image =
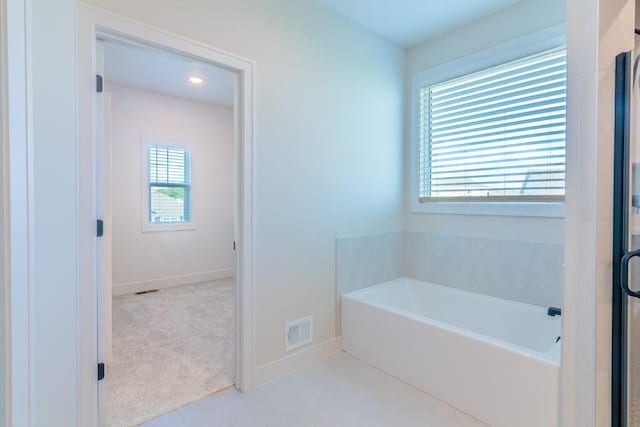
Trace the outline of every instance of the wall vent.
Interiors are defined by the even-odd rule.
[[[313,342],[313,316],[307,316],[307,317],[285,323],[285,349],[287,352]]]

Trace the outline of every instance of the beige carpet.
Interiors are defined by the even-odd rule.
[[[164,289],[154,293],[113,297],[113,364],[107,367],[107,427],[131,427],[200,399],[232,385],[234,380],[235,340],[235,295],[231,280],[226,280]]]
[[[632,400],[629,404],[629,416],[628,414],[629,420],[629,427],[640,427],[640,399],[636,400]]]

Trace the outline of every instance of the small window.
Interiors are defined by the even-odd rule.
[[[156,145],[151,145],[148,149],[148,218],[150,224],[164,224],[187,223],[191,221],[191,157],[189,151],[181,148],[168,147]]]
[[[459,78],[419,88],[419,202],[442,201],[563,201],[565,191],[566,78],[566,48],[557,48]]]

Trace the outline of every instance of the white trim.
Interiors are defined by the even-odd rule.
[[[255,386],[260,386],[288,375],[338,353],[342,350],[342,337],[333,337],[333,338],[306,348],[264,365],[257,368],[255,374]]]
[[[101,9],[81,3],[79,13],[78,38],[79,60],[78,91],[79,97],[78,112],[79,138],[86,142],[79,147],[79,247],[79,283],[86,284],[79,289],[79,303],[82,308],[79,313],[79,364],[78,425],[90,426],[99,424],[98,403],[98,387],[103,387],[104,382],[95,383],[95,367],[99,357],[96,348],[98,326],[96,308],[96,254],[94,180],[95,146],[88,141],[94,141],[95,63],[94,59],[97,35],[114,35],[205,61],[215,63],[235,72],[238,77],[238,110],[235,122],[237,139],[234,154],[237,175],[241,177],[237,186],[235,209],[237,221],[235,233],[236,245],[237,316],[238,362],[236,385],[242,392],[253,388],[255,366],[254,343],[253,287],[254,221],[253,203],[254,173],[253,151],[254,147],[254,78],[255,62],[180,36],[122,17]]]
[[[564,203],[558,202],[439,202],[413,203],[414,199],[412,196],[412,213],[448,214],[467,215],[520,216],[557,217],[564,217]]]
[[[0,404],[0,424],[11,426],[10,373],[10,305],[8,300],[10,296],[10,278],[9,259],[5,255],[8,250],[10,241],[8,235],[10,229],[8,217],[6,211],[9,206],[8,193],[8,163],[7,156],[9,152],[7,125],[8,121],[7,110],[8,105],[7,98],[7,71],[6,4],[5,0],[0,0],[0,144],[0,172],[2,176],[2,183],[0,205],[2,221],[0,225],[2,232],[0,242],[0,261],[2,265],[0,272],[0,285],[4,300],[4,304],[0,308],[0,325],[3,329],[3,341],[0,348],[3,352],[1,358],[4,362],[0,368],[4,376],[1,384],[3,400]]]
[[[98,104],[103,110],[103,118],[102,129],[96,129],[96,133],[97,141],[102,134],[102,137],[104,158],[102,163],[103,169],[103,181],[105,197],[103,199],[103,220],[108,224],[112,224],[113,213],[112,202],[112,98],[110,92],[105,92],[102,101],[102,105]],[[112,318],[113,312],[112,308],[113,288],[113,231],[109,226],[104,232],[104,265],[102,290],[103,290],[102,299],[103,303],[100,307],[105,311],[102,320],[106,325],[106,331],[107,335],[104,341],[106,348],[106,363],[110,365],[113,359]],[[104,67],[104,45],[101,43],[96,43],[96,59],[102,68]]]
[[[233,277],[233,269],[228,268],[192,274],[173,276],[141,281],[122,283],[113,285],[113,296],[117,296],[158,289],[162,289],[184,285],[220,280]]]
[[[33,302],[31,298],[34,289],[33,272],[33,206],[30,201],[33,190],[32,106],[30,28],[30,0],[6,0],[1,3],[6,12],[0,25],[5,31],[3,41],[7,42],[5,56],[2,61],[7,71],[3,81],[3,120],[2,149],[5,154],[3,171],[7,193],[4,198],[6,219],[3,229],[8,231],[4,236],[6,264],[8,268],[6,287],[9,307],[8,362],[7,379],[10,383],[8,390],[7,424],[16,427],[26,427],[31,425],[33,414],[33,367],[32,356],[34,335],[31,320],[33,313]]]
[[[499,202],[437,202],[419,203],[419,162],[418,158],[419,146],[418,136],[419,88],[476,72],[565,44],[565,24],[551,27],[449,62],[416,73],[411,76],[410,90],[409,178],[410,213],[417,213],[520,216],[564,217],[564,203],[516,202],[505,203]]]

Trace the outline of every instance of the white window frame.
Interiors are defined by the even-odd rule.
[[[141,178],[141,228],[142,232],[160,232],[197,230],[194,215],[194,185],[193,158],[194,154],[190,144],[178,143],[157,138],[141,136],[140,152],[141,164],[140,170]],[[191,155],[191,175],[190,220],[189,222],[180,222],[150,223],[149,218],[149,172],[148,151],[151,146],[156,146],[173,147],[188,150]]]
[[[409,169],[410,213],[417,213],[519,216],[564,217],[564,201],[558,201],[486,201],[436,201],[420,202],[419,177],[420,160],[419,155],[420,146],[419,137],[419,93],[421,88],[464,76],[497,66],[566,44],[565,25],[561,24],[528,35],[425,70],[412,74],[410,85],[410,102]]]

